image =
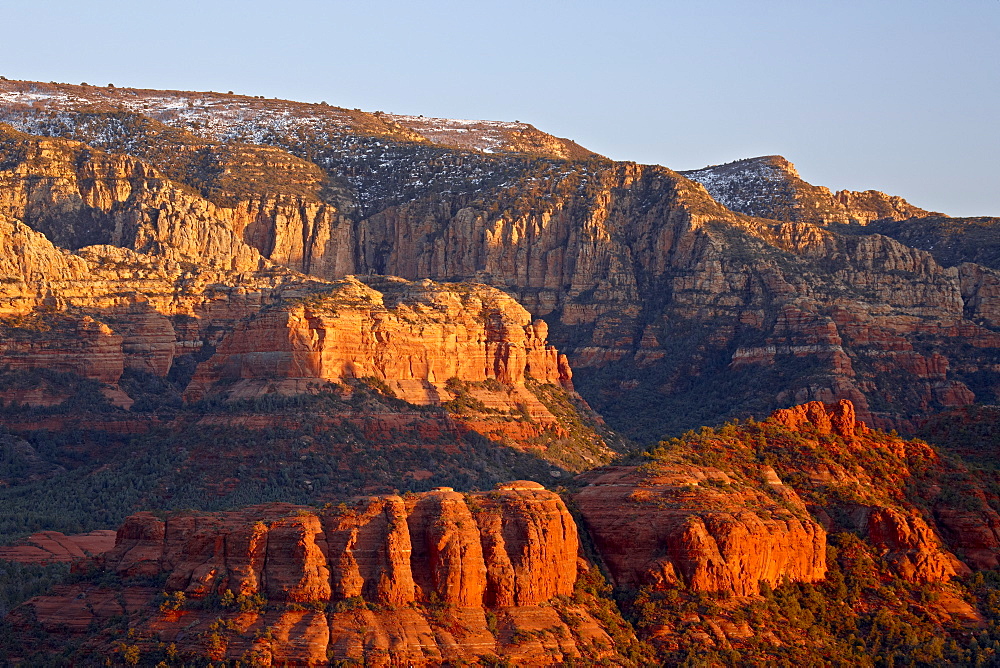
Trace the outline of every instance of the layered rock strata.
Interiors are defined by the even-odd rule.
[[[38,563],[42,564],[77,561],[101,554],[113,548],[115,544],[116,534],[115,530],[96,530],[91,532],[67,535],[57,531],[36,532],[14,545],[0,547],[0,559],[25,563]]]
[[[242,323],[221,342],[214,355],[199,366],[185,396],[195,401],[220,384],[232,398],[286,387],[293,391],[315,381],[340,383],[350,379],[372,378],[384,384],[397,396],[413,404],[438,404],[454,398],[457,384],[471,384],[470,391],[493,410],[524,404],[533,416],[553,417],[525,386],[526,378],[571,389],[571,372],[565,358],[547,343],[548,326],[541,319],[533,322],[528,312],[504,292],[482,286],[441,285],[426,281],[412,283],[399,279],[369,279],[370,286],[352,276],[334,285],[332,290],[305,301],[268,309]]]
[[[822,581],[826,571],[826,530],[806,513],[803,502],[794,492],[774,485],[782,494],[777,498],[767,493],[762,485],[757,488],[734,481],[731,475],[711,467],[650,466],[643,470],[627,467],[605,468],[587,476],[588,485],[574,497],[598,549],[617,585],[633,588],[649,585],[676,587],[698,591],[725,591],[744,596],[758,593],[761,580],[775,586],[785,580],[807,582]],[[793,511],[780,504],[783,499]]]
[[[14,370],[46,369],[72,373],[107,384],[115,384],[126,368],[162,376],[168,373],[175,358],[214,344],[241,319],[269,304],[306,294],[321,283],[283,269],[245,272],[200,270],[192,265],[113,246],[90,246],[73,253],[55,246],[44,236],[18,221],[0,217],[0,270],[6,275],[0,286],[0,326],[5,334],[0,342],[0,364]]]
[[[593,160],[566,161],[440,148],[419,134],[420,128],[458,135],[495,132],[517,152],[516,141],[496,124],[476,128],[430,119],[400,118],[229,96],[109,90],[12,82],[3,84],[8,119],[22,130],[79,139],[110,154],[70,141],[6,133],[0,163],[10,191],[5,210],[70,247],[101,240],[186,261],[231,268],[276,263],[328,279],[371,272],[437,280],[472,279],[502,287],[550,325],[553,340],[568,352],[588,401],[640,440],[734,415],[762,414],[788,403],[850,399],[870,425],[909,428],[920,413],[995,399],[1000,282],[995,271],[969,264],[943,268],[931,255],[878,235],[823,228],[828,223],[926,215],[903,201],[872,192],[831,194],[799,180],[790,164],[778,158],[757,159],[711,171],[718,177],[752,172],[777,188],[760,196],[777,207],[789,187],[791,214],[745,209],[771,219],[749,217],[719,204],[700,183],[661,167]],[[755,396],[743,395],[722,414],[701,396],[725,383],[774,389]],[[58,109],[59,123],[42,113]],[[104,110],[83,109],[84,100]],[[683,410],[660,411],[668,403]]]
[[[120,577],[165,578],[165,592],[159,600],[133,604],[133,609],[146,608],[145,619],[137,618],[135,641],[144,654],[161,643],[173,643],[179,655],[233,660],[255,658],[265,664],[325,665],[328,660],[363,660],[374,665],[393,665],[399,661],[426,666],[493,655],[524,665],[548,665],[587,655],[595,658],[607,654],[611,638],[581,606],[552,604],[554,598],[571,594],[577,578],[579,544],[575,523],[560,498],[534,482],[513,482],[487,493],[461,494],[445,488],[417,495],[373,497],[325,510],[274,504],[229,513],[172,515],[164,521],[148,513],[131,516],[118,532],[116,545],[94,564]],[[82,631],[74,620],[75,601],[100,601],[101,591],[95,587],[73,586],[27,603],[43,628]],[[60,599],[72,602],[59,611],[52,603]],[[226,623],[208,629],[217,617]],[[91,620],[102,615],[91,607]]]
[[[570,364],[547,342],[548,328],[503,292],[480,285],[443,286],[427,281],[411,283],[398,279],[368,278],[373,288],[353,277],[332,284],[284,271],[197,273],[174,261],[108,246],[88,247],[74,254],[55,247],[43,236],[18,222],[0,222],[0,247],[9,249],[2,259],[13,278],[0,286],[0,309],[6,334],[0,348],[0,362],[14,370],[47,369],[72,372],[110,385],[116,383],[125,368],[165,377],[176,357],[218,344],[217,352],[199,367],[186,396],[197,401],[222,380],[230,397],[246,397],[280,388],[287,393],[303,392],[311,384],[367,377],[385,383],[401,398],[417,404],[441,403],[455,398],[448,381],[467,384],[475,399],[493,410],[508,410],[524,404],[533,416],[552,417],[525,385],[526,378],[572,389]]]
[[[0,403],[52,408],[78,395],[77,405],[104,404],[99,395],[128,410],[139,396],[127,384],[137,378],[160,378],[170,383],[169,391],[186,397],[189,407],[205,397],[255,401],[269,396],[332,392],[344,399],[360,386],[412,404],[444,406],[431,416],[401,401],[378,409],[380,416],[362,416],[341,400],[342,414],[324,417],[327,427],[348,423],[379,443],[395,442],[392,433],[448,433],[460,441],[469,430],[519,450],[529,449],[573,471],[608,461],[613,453],[603,438],[586,425],[598,420],[573,392],[572,372],[566,358],[547,342],[548,327],[501,290],[474,283],[441,284],[372,276],[330,282],[271,266],[259,271],[207,271],[187,263],[113,246],[89,246],[74,252],[59,248],[20,221],[0,221],[0,265],[13,277],[0,284]],[[26,416],[8,415],[5,422],[21,430],[67,428],[70,424],[122,433],[142,433],[152,426],[148,416],[121,414],[96,418],[84,410],[41,421]],[[243,424],[260,430],[276,418],[256,419],[203,415],[206,424]],[[191,422],[181,417],[174,427],[187,430]]]

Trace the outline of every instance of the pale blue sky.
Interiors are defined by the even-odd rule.
[[[1000,0],[896,1],[689,0],[682,2],[511,1],[486,3],[428,0],[419,2],[265,1],[78,2],[0,0],[3,34],[0,73],[10,78],[157,88],[228,91],[427,116],[525,121],[613,158],[690,169],[756,155],[781,154],[795,163],[806,180],[833,188],[878,189],[906,197],[915,205],[956,215],[1000,215]]]

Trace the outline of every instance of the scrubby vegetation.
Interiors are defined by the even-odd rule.
[[[607,461],[610,452],[592,424],[587,426],[563,391],[540,384],[532,385],[567,426],[566,435],[541,436],[527,450],[490,439],[477,432],[456,428],[446,407],[416,406],[396,398],[389,387],[373,378],[360,378],[347,387],[319,384],[313,393],[296,395],[267,394],[253,399],[225,401],[217,396],[187,407],[180,403],[177,387],[171,380],[132,372],[122,381],[138,399],[131,412],[112,407],[101,393],[99,384],[66,373],[10,372],[0,378],[8,383],[49,381],[73,397],[62,405],[29,409],[12,405],[5,409],[10,416],[46,418],[74,415],[75,428],[28,431],[0,438],[0,522],[0,544],[35,531],[49,529],[70,533],[115,527],[129,514],[140,509],[224,509],[277,500],[306,504],[323,503],[360,493],[427,490],[440,485],[463,490],[488,489],[500,481],[526,478],[549,484],[562,464],[577,470]],[[502,420],[525,420],[525,416],[495,416]],[[88,416],[101,424],[88,427]]]
[[[928,251],[944,266],[954,266],[966,262],[972,262],[1000,270],[1000,243],[998,237],[1000,218],[987,217],[956,218],[937,216],[896,221],[885,219],[853,231],[858,234],[868,234],[877,233],[892,237],[908,245]]]
[[[10,610],[22,602],[32,597],[46,592],[51,586],[64,580],[69,573],[70,565],[65,563],[43,564],[24,564],[12,561],[0,560],[0,620],[4,617]]]
[[[760,597],[745,601],[710,593],[693,594],[675,589],[646,589],[626,598],[625,608],[642,636],[652,638],[667,665],[702,666],[772,665],[789,667],[807,665],[856,666],[882,666],[995,665],[1000,649],[1000,639],[993,609],[980,605],[988,620],[984,624],[943,613],[940,604],[950,601],[998,600],[1000,580],[995,577],[979,575],[951,585],[922,585],[903,581],[861,540],[847,532],[831,534],[828,552],[829,571],[825,582],[814,584],[788,583],[775,588],[764,585]]]

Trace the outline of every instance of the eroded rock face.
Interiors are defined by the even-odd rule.
[[[974,569],[995,569],[1000,567],[1000,514],[988,506],[978,510],[943,506],[935,509],[935,523],[948,544],[959,554],[964,562]]]
[[[775,411],[769,418],[793,431],[802,431],[805,426],[818,435],[836,435],[853,444],[871,430],[857,419],[854,405],[850,401],[842,400],[834,404],[825,404],[821,402],[811,402],[786,409]]]
[[[13,545],[0,547],[0,559],[25,563],[43,563],[70,562],[98,555],[114,547],[116,532],[109,530],[97,530],[91,532],[67,535],[57,531],[44,531],[35,533]]]
[[[0,325],[5,332],[0,344],[0,363],[17,370],[46,369],[71,372],[107,384],[115,384],[126,368],[159,376],[167,375],[176,356],[200,349],[206,343],[213,343],[239,320],[269,303],[293,296],[317,283],[286,271],[239,272],[227,271],[195,271],[191,265],[114,246],[94,246],[72,253],[54,246],[46,237],[18,221],[0,217],[0,271],[6,275],[0,286]]]
[[[926,471],[940,465],[937,453],[924,442],[907,440],[869,428],[859,420],[850,401],[831,404],[815,402],[776,411],[767,421],[726,428],[664,444],[651,461],[639,467],[605,467],[580,476],[589,484],[574,495],[587,527],[618,585],[636,588],[647,585],[728,591],[741,595],[757,593],[759,580],[775,584],[785,578],[806,582],[822,580],[825,568],[827,532],[849,532],[862,537],[900,577],[911,582],[943,582],[970,572],[969,565],[996,564],[997,554],[996,523],[987,510],[967,511],[940,504],[933,515],[921,511],[907,498],[907,485],[928,486]],[[716,462],[712,467],[698,462],[705,457]],[[971,561],[965,564],[952,550]],[[929,491],[932,500],[941,490]]]
[[[683,175],[665,168],[599,160],[540,161],[509,154],[443,150],[434,143],[519,151],[574,158],[585,157],[568,143],[542,136],[523,124],[467,124],[225,96],[116,91],[10,82],[6,118],[24,130],[82,139],[92,148],[61,139],[11,135],[1,162],[11,187],[7,211],[66,244],[100,241],[229,271],[281,265],[329,280],[352,274],[393,274],[413,280],[474,280],[507,289],[535,316],[553,324],[552,340],[570,356],[585,397],[615,425],[640,440],[734,416],[760,415],[793,402],[851,400],[868,425],[906,429],[924,412],[976,402],[993,403],[1000,303],[997,273],[977,265],[943,266],[932,255],[874,233],[846,234],[824,225],[927,214],[901,200],[875,192],[834,194],[801,181],[788,161],[774,157]],[[767,186],[751,208],[741,208],[714,185],[753,171]],[[726,381],[758,389],[725,414],[707,411],[700,397]],[[144,360],[126,361],[128,368],[156,367],[166,356],[140,341]],[[698,415],[685,424],[661,407],[679,404],[689,408],[675,415]],[[46,123],[45,109],[58,110],[62,126]],[[86,99],[111,116],[77,107]],[[771,209],[789,204],[788,216]],[[630,420],[638,408],[646,420]]]
[[[244,594],[264,593],[269,600],[298,602],[342,600],[360,596],[371,602],[397,605],[434,600],[461,607],[534,605],[571,592],[576,581],[578,540],[576,526],[560,498],[534,482],[504,484],[492,492],[463,495],[447,488],[403,497],[389,495],[358,500],[354,505],[319,512],[281,503],[228,513],[174,515],[163,521],[148,513],[131,516],[119,531],[116,546],[101,558],[101,564],[119,574],[145,573],[157,568],[168,576],[167,587],[197,598],[229,589]]]
[[[325,381],[336,383],[358,378],[373,378],[386,384],[398,397],[415,404],[435,404],[452,399],[456,389],[448,383],[494,383],[492,393],[489,385],[469,388],[498,409],[524,403],[533,415],[552,416],[524,386],[526,377],[571,388],[569,366],[546,341],[547,327],[543,321],[533,322],[527,311],[505,293],[483,286],[443,286],[426,281],[411,283],[398,279],[369,279],[368,285],[352,277],[335,285],[333,290],[303,303],[269,309],[243,323],[221,343],[215,355],[199,367],[185,396],[196,401],[221,383],[231,397],[249,396],[284,383],[294,392],[309,382]]]
[[[617,164],[580,166],[575,174],[588,182],[581,192],[565,174],[547,173],[495,192],[488,204],[471,197],[415,198],[367,216],[359,229],[359,268],[410,277],[474,276],[513,292],[532,314],[559,323],[556,340],[569,356],[588,401],[624,431],[636,429],[629,417],[645,397],[662,397],[660,427],[631,433],[643,440],[698,423],[669,421],[667,406],[679,402],[698,412],[702,394],[738,375],[757,388],[752,411],[761,414],[790,403],[853,401],[862,419],[873,426],[909,428],[907,420],[941,407],[963,405],[993,391],[965,371],[974,367],[992,374],[991,353],[1000,343],[996,330],[995,271],[983,268],[981,274],[938,264],[932,255],[876,234],[851,236],[808,222],[781,222],[743,217],[721,208],[696,184],[664,168]],[[718,422],[723,416],[704,414],[704,423]]]
[[[175,259],[193,261],[225,270],[255,270],[263,267],[261,254],[236,236],[232,211],[223,209],[173,183],[155,168],[129,156],[91,150],[78,143],[60,139],[46,139],[21,135],[4,126],[0,133],[7,149],[6,169],[0,172],[0,213],[25,222],[60,246],[73,249],[96,244],[106,244],[127,247],[140,252],[150,251]]]
[[[83,316],[78,319],[72,317],[17,321],[10,323],[22,327],[4,327],[5,336],[0,344],[0,365],[16,371],[43,369],[73,373],[104,383],[117,383],[124,369],[125,357],[123,349],[123,337],[115,332],[107,325],[89,316]]]
[[[832,527],[862,535],[903,579],[913,582],[942,582],[970,572],[969,567],[950,550],[964,547],[957,536],[945,543],[941,534],[955,534],[941,521],[942,516],[955,517],[950,511],[930,515],[917,511],[904,492],[905,485],[923,479],[919,472],[939,464],[938,454],[922,441],[908,441],[873,430],[858,420],[852,402],[842,400],[834,405],[815,402],[777,411],[768,419],[810,442],[810,455],[800,458],[797,466],[779,460],[779,468],[791,476],[798,472],[799,491],[812,503],[811,507]],[[844,498],[837,490],[850,489],[854,498]],[[815,503],[818,498],[826,499],[822,504]],[[977,541],[971,537],[970,547]],[[823,497],[813,497],[818,491]]]
[[[52,407],[86,390],[88,402],[98,391],[121,408],[132,407],[136,376],[181,379],[189,405],[209,395],[252,400],[274,393],[289,395],[331,391],[342,398],[359,388],[388,393],[413,404],[448,406],[430,417],[398,402],[381,410],[379,416],[360,416],[348,407],[336,420],[348,421],[374,440],[390,441],[395,430],[413,430],[432,440],[444,430],[458,438],[470,431],[518,449],[549,450],[551,444],[569,443],[573,450],[554,463],[575,470],[609,461],[612,451],[601,436],[573,420],[590,411],[574,393],[569,362],[548,341],[548,326],[503,292],[477,283],[445,284],[373,276],[329,282],[273,266],[252,272],[202,270],[190,264],[113,246],[92,246],[70,253],[19,222],[0,220],[0,247],[17,251],[0,257],[0,269],[8,267],[15,277],[0,283],[0,371],[7,366],[8,388],[0,387],[0,402]],[[268,427],[273,417],[246,421],[255,430]],[[146,429],[146,418],[135,417],[132,431]],[[205,416],[228,425],[229,416]]]
[[[676,586],[697,591],[728,591],[741,596],[758,593],[761,580],[774,585],[785,580],[811,582],[822,580],[826,571],[826,530],[809,516],[795,492],[776,483],[751,483],[710,467],[650,465],[644,470],[627,467],[604,469],[587,476],[589,484],[575,496],[587,527],[618,586],[637,588],[645,585]],[[767,493],[769,487],[779,491],[774,495]]]
[[[551,603],[555,597],[571,595],[577,577],[579,544],[575,524],[561,499],[535,482],[514,482],[485,493],[459,494],[446,487],[416,495],[362,498],[349,505],[323,510],[277,503],[228,513],[171,515],[164,520],[145,512],[130,517],[118,532],[116,546],[93,563],[120,576],[166,577],[167,604],[149,608],[154,591],[138,588],[129,600],[144,596],[150,617],[138,624],[137,643],[150,632],[176,643],[182,654],[238,659],[250,652],[266,663],[320,664],[330,659],[361,659],[379,666],[400,658],[423,666],[486,655],[499,655],[524,665],[549,665],[570,658],[610,656],[610,637],[580,605]],[[102,593],[93,587],[63,588],[28,603],[44,628],[83,632],[74,621],[77,601],[98,601]],[[200,630],[218,618],[226,618],[228,632],[207,646]],[[184,604],[196,598],[204,602],[201,607]],[[133,601],[126,613],[144,606]],[[61,613],[56,601],[66,599]]]
[[[325,282],[283,270],[252,272],[197,272],[179,262],[111,246],[90,247],[74,254],[55,247],[48,239],[20,223],[0,220],[0,246],[13,252],[0,255],[14,278],[0,285],[0,324],[6,333],[0,343],[0,363],[16,370],[44,369],[70,372],[114,387],[125,369],[166,377],[177,357],[217,344],[217,353],[200,366],[185,394],[192,401],[223,390],[229,398],[247,398],[274,391],[290,394],[310,391],[308,387],[368,377],[386,385],[398,397],[415,404],[441,404],[462,393],[490,411],[525,411],[542,422],[524,427],[541,431],[554,425],[553,415],[525,385],[527,380],[572,389],[572,372],[566,358],[548,344],[548,325],[533,318],[513,298],[493,288],[474,284],[445,285],[378,277]],[[42,405],[58,403],[61,397],[20,393],[15,400]]]
[[[898,509],[877,507],[863,510],[861,520],[868,538],[889,562],[893,564],[904,579],[915,582],[930,582],[947,581],[953,576],[971,574],[969,567],[947,550],[940,539],[924,518],[915,512],[906,512]]]

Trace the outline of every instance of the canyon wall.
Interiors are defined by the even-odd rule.
[[[77,139],[33,138],[7,129],[1,164],[10,194],[4,211],[72,247],[97,241],[232,270],[281,265],[328,280],[372,273],[397,275],[412,280],[473,280],[501,287],[549,325],[551,339],[570,357],[581,393],[614,424],[639,440],[733,416],[762,415],[791,402],[851,400],[869,424],[910,429],[922,412],[995,400],[999,374],[994,365],[1000,309],[1000,280],[994,270],[974,265],[942,266],[931,255],[876,234],[825,228],[830,223],[927,215],[902,201],[873,192],[831,194],[800,180],[789,162],[774,157],[712,169],[716,182],[752,172],[774,187],[759,192],[760,201],[783,206],[777,190],[791,188],[793,215],[738,207],[715,190],[705,172],[683,175],[662,167],[609,162],[553,145],[552,155],[523,152],[499,124],[463,127],[433,119],[398,118],[330,108],[312,117],[293,103],[208,95],[175,112],[168,94],[137,90],[134,95],[14,82],[4,118],[22,130]],[[446,148],[420,135],[421,127],[448,143],[458,127],[475,139],[465,150]],[[769,389],[723,402],[719,387]],[[496,154],[480,152],[480,141],[509,146]],[[100,112],[77,107],[84,98],[99,106]],[[36,106],[22,104],[28,86]]]

